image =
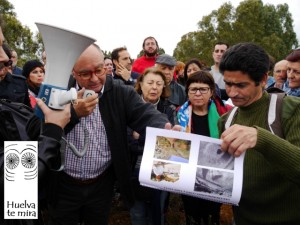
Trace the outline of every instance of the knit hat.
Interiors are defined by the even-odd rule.
[[[161,64],[163,64],[169,66],[175,66],[176,64],[176,60],[175,58],[171,56],[166,54],[161,54],[163,55],[159,55],[156,60],[156,63]]]
[[[27,78],[29,77],[30,72],[34,70],[35,68],[39,67],[43,69],[44,71],[44,66],[40,61],[36,60],[32,60],[28,61],[24,64],[23,69],[22,75]]]

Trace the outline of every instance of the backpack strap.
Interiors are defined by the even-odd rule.
[[[231,111],[229,113],[227,120],[225,124],[225,129],[228,129],[231,125],[233,119],[235,115],[238,108],[239,107],[233,107]]]
[[[268,95],[270,95],[269,109],[268,112],[268,126],[270,131],[274,134],[284,139],[284,135],[281,126],[281,117],[282,111],[283,99],[286,95],[286,93],[273,93]],[[225,129],[229,128],[235,115],[238,108],[239,107],[234,107],[229,113],[228,117],[225,124]]]
[[[268,115],[268,125],[271,132],[276,135],[282,138],[284,138],[284,135],[281,126],[281,117],[282,111],[283,99],[286,94],[284,93],[271,93],[273,94],[268,94],[270,95],[270,99]]]

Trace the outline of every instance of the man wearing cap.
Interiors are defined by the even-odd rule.
[[[183,104],[186,100],[186,96],[185,89],[184,87],[173,80],[173,76],[176,64],[176,60],[175,58],[171,56],[166,54],[161,54],[156,60],[156,67],[158,68],[165,74],[167,82],[171,90],[171,96],[169,97],[169,101],[176,107],[177,107]]]

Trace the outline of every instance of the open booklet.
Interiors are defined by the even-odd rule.
[[[220,150],[221,140],[204,136],[188,133],[147,127],[145,146],[140,169],[139,178],[140,184],[157,189],[188,195],[213,201],[230,204],[238,205],[241,196],[243,176],[243,166],[244,154],[237,158],[233,157],[229,154]]]

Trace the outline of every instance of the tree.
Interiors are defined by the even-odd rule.
[[[108,52],[107,50],[103,51],[102,51],[104,55],[104,57],[108,57],[111,58],[111,51]]]
[[[181,39],[180,45],[177,45],[176,49],[174,52],[174,57],[178,60],[185,62],[189,60],[191,58],[198,58],[201,54],[200,49],[196,47],[197,43],[195,40],[197,39],[196,37],[197,35],[201,35],[201,32],[197,33],[198,32],[191,32],[187,34],[182,36]],[[201,40],[201,38],[198,39]]]
[[[10,48],[15,50],[18,54],[19,59],[18,61],[18,65],[21,66],[25,63],[24,62],[30,59],[34,59],[38,58],[38,52],[39,44],[36,38],[34,38],[33,34],[27,26],[23,26],[16,18],[16,14],[15,14],[13,5],[6,0],[0,0],[0,11],[2,24],[1,25],[6,42]]]
[[[212,53],[214,45],[217,41],[222,41],[232,45],[242,42],[253,42],[263,47],[268,53],[274,57],[276,61],[283,59],[294,48],[299,44],[293,29],[293,20],[287,4],[280,4],[276,6],[269,4],[264,5],[261,0],[245,0],[235,9],[231,3],[225,3],[217,10],[212,11],[208,16],[204,16],[198,23],[198,31],[192,32],[182,36],[181,40],[177,45],[174,51],[174,56],[179,60],[184,62],[191,58],[197,58],[202,60],[208,64],[213,64]]]

